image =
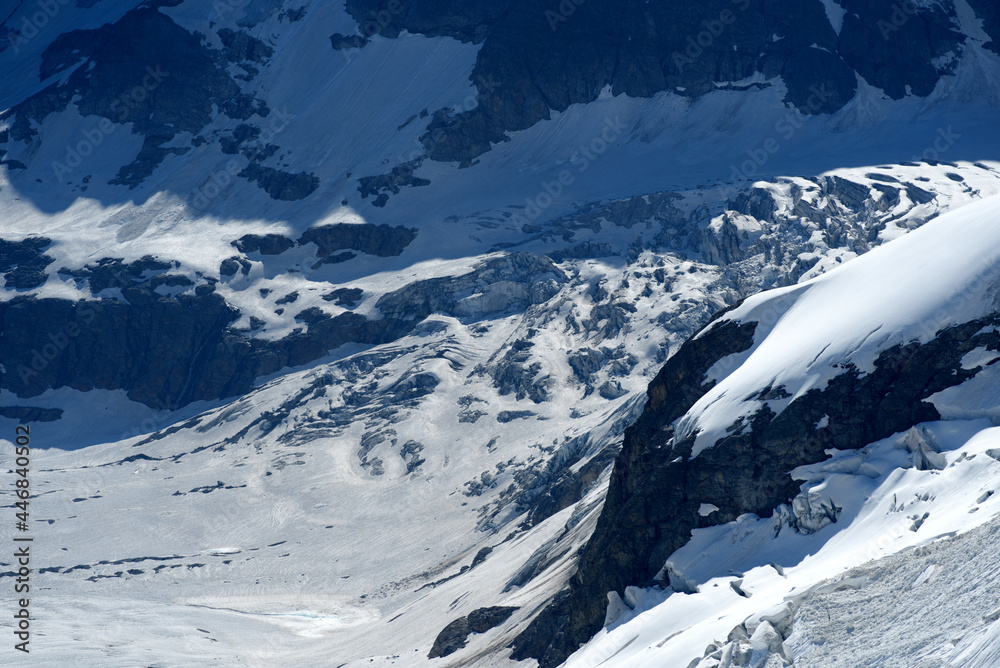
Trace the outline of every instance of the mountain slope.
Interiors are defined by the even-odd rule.
[[[722,315],[682,347],[651,385],[645,413],[626,434],[601,519],[584,553],[563,612],[589,636],[604,620],[605,593],[656,581],[682,593],[739,565],[767,563],[764,553],[777,560],[774,569],[758,568],[758,573],[797,573],[818,580],[861,562],[853,551],[899,522],[892,516],[905,508],[925,510],[910,517],[912,537],[887,541],[879,551],[891,551],[968,529],[992,518],[990,512],[970,516],[962,508],[975,508],[991,496],[1000,468],[988,453],[997,441],[988,421],[995,417],[993,361],[1000,358],[996,296],[1000,287],[1000,237],[995,197],[941,217],[918,230],[810,281],[753,296]],[[810,541],[820,549],[821,568],[800,560]],[[791,588],[761,580],[768,599]],[[740,546],[724,545],[729,525],[740,538]],[[923,473],[902,474],[899,469],[913,468]],[[740,591],[757,581],[748,576]],[[537,643],[529,631],[521,640]],[[772,519],[754,522],[747,514]]]
[[[643,430],[680,418],[709,390],[700,380],[723,348],[738,356],[766,343],[750,315],[724,316],[699,339],[683,345],[718,313],[771,288],[794,299],[810,282],[938,219],[1000,194],[1000,136],[994,131],[1000,86],[996,14],[984,0],[923,3],[901,18],[890,1],[647,3],[516,3],[255,1],[66,2],[38,26],[36,5],[20,1],[2,20],[0,58],[0,439],[29,424],[34,435],[32,525],[38,536],[37,652],[56,665],[440,665],[513,666],[512,642],[521,656],[556,642],[560,660],[601,628],[609,590],[649,583],[691,524],[725,527],[748,507],[764,516],[800,491],[779,457],[760,459],[769,484],[719,496],[716,513],[678,515],[679,533],[656,537],[638,511],[620,564],[600,561],[607,525],[585,549],[602,512],[674,479],[654,476]],[[909,389],[873,424],[836,424],[856,446],[933,414]],[[575,575],[591,585],[569,642],[542,612]],[[787,422],[794,376],[726,409],[757,417],[765,404]],[[964,419],[988,414],[991,394],[966,388],[935,403],[941,417]],[[923,348],[931,385],[952,382],[953,353],[935,376],[937,338]],[[676,378],[692,380],[681,395],[657,396],[657,412],[642,414],[646,388],[676,387]],[[819,501],[815,513],[789,511],[786,526],[819,526],[833,511]],[[731,426],[708,406],[685,434]],[[806,438],[824,415],[797,424],[812,462],[823,446]],[[860,366],[857,384],[831,380],[842,393],[883,381]],[[726,458],[726,446],[701,451],[693,462]],[[675,558],[675,571],[696,582],[701,576]],[[740,437],[754,445],[755,427],[745,421]],[[13,577],[12,565],[0,558],[0,581]]]

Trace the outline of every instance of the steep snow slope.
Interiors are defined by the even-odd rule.
[[[987,346],[967,352],[961,365],[969,375],[926,401],[954,408],[968,402],[962,415],[941,411],[946,420],[925,423],[853,451],[829,450],[830,459],[792,471],[802,490],[790,506],[781,505],[770,518],[745,515],[722,525],[694,530],[690,542],[669,556],[664,567],[674,590],[629,588],[625,602],[612,592],[606,629],[568,661],[567,666],[733,666],[796,665],[987,666],[995,659],[995,600],[984,591],[995,564],[977,554],[997,542],[996,492],[1000,484],[1000,436],[990,420],[995,416],[992,363],[997,353]],[[941,217],[918,230],[808,282],[755,295],[714,322],[704,334],[729,322],[759,322],[752,348],[716,363],[707,376],[718,381],[677,423],[676,442],[696,436],[690,458],[702,457],[739,417],[759,412],[766,405],[779,417],[784,407],[855,365],[862,376],[875,372],[874,358],[894,346],[931,342],[943,329],[996,316],[1000,270],[1000,200],[992,198]],[[777,400],[759,401],[760,388],[785,389]],[[699,512],[709,517],[719,509],[704,503]],[[957,536],[949,543],[938,547],[934,541]],[[990,387],[986,396],[971,390]]]

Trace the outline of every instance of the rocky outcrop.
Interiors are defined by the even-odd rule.
[[[244,32],[237,32],[227,28],[223,28],[217,33],[224,46],[223,51],[229,61],[237,63],[247,61],[263,64],[273,55],[273,49],[262,41]]]
[[[294,201],[302,199],[314,192],[319,187],[319,179],[313,174],[304,172],[292,173],[251,163],[236,175],[255,182],[275,200]]]
[[[286,236],[274,233],[264,234],[265,235],[249,234],[243,236],[237,240],[232,242],[233,246],[243,253],[259,252],[263,255],[278,255],[293,247],[296,243]]]
[[[511,308],[525,309],[530,305],[543,303],[553,296],[567,279],[566,274],[545,257],[520,252],[490,259],[482,263],[473,271],[459,276],[429,279],[416,282],[396,291],[386,294],[377,301],[376,306],[384,316],[412,320],[421,320],[431,313],[437,312],[459,317],[501,312]]]
[[[19,242],[13,242],[0,239],[0,272],[3,276],[5,287],[23,290],[34,288],[43,284],[47,279],[46,267],[53,262],[53,258],[44,254],[44,250],[52,243],[49,239],[42,237],[31,237]]]
[[[370,195],[375,195],[374,206],[383,206],[387,203],[389,194],[398,194],[401,187],[415,187],[431,185],[429,180],[415,176],[414,172],[422,162],[422,157],[418,159],[398,165],[386,174],[363,177],[359,179],[359,190],[363,200]]]
[[[317,245],[317,257],[325,258],[338,251],[353,250],[381,257],[399,256],[416,236],[418,230],[401,226],[393,227],[385,225],[339,223],[335,224],[315,226],[306,231],[297,241],[301,246],[311,242]]]
[[[457,619],[449,624],[439,633],[428,655],[429,659],[445,657],[465,647],[467,643],[468,636],[474,633],[484,633],[506,621],[518,608],[517,607],[498,607],[480,608],[473,611],[467,616]]]
[[[621,592],[629,585],[649,586],[660,572],[667,557],[689,540],[691,530],[730,521],[745,513],[767,516],[781,504],[793,502],[801,484],[789,475],[793,468],[825,460],[827,449],[851,450],[905,430],[918,423],[941,418],[934,406],[923,400],[935,393],[969,379],[978,369],[963,369],[962,356],[978,347],[1000,350],[1000,335],[995,330],[999,315],[940,330],[931,342],[895,345],[882,351],[867,374],[849,364],[823,388],[810,390],[776,413],[766,402],[748,422],[737,421],[715,445],[691,457],[695,434],[676,442],[672,425],[713,385],[704,381],[706,371],[720,360],[752,346],[756,324],[726,320],[712,324],[688,342],[669,360],[648,389],[649,400],[641,417],[626,433],[623,447],[616,461],[604,509],[595,531],[583,552],[568,593],[554,602],[516,639],[514,658],[536,658],[543,668],[555,667],[602,626],[609,591]],[[788,398],[779,388],[761,388],[761,397]],[[720,508],[709,519],[698,512],[703,502]],[[565,630],[554,635],[552,625],[563,624]]]

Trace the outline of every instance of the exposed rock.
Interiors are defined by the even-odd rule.
[[[353,250],[381,257],[399,256],[416,236],[417,230],[400,226],[394,227],[383,225],[338,223],[338,224],[316,226],[306,231],[297,242],[301,245],[314,242],[318,248],[317,255],[321,258],[327,257],[337,251],[346,250]]]
[[[167,274],[166,272],[179,266],[177,262],[163,262],[152,256],[146,256],[127,264],[116,258],[103,258],[95,263],[76,270],[61,268],[59,273],[73,278],[79,288],[87,287],[94,296],[112,287],[124,291],[128,290],[134,298],[141,300],[140,292],[147,289],[151,291],[160,285],[192,285],[191,281],[184,276]]]
[[[557,466],[552,467],[552,475],[540,485],[542,491],[536,498],[530,501],[524,526],[535,526],[564,509],[580,501],[593,485],[601,474],[614,461],[618,447],[610,446],[593,457],[574,472],[573,468],[580,459],[574,458]]]
[[[626,395],[628,392],[624,389],[619,381],[615,380],[616,381],[607,381],[598,388],[599,395],[605,399],[610,400],[614,400]]]
[[[556,262],[562,262],[567,259],[574,259],[608,257],[613,254],[612,249],[610,244],[602,242],[592,242],[588,241],[571,247],[564,250],[549,253],[549,257]]]
[[[471,564],[470,568],[475,568],[482,563],[487,559],[488,555],[492,553],[494,548],[489,546],[487,546],[480,549],[475,556]]]
[[[737,196],[727,203],[726,208],[755,218],[762,221],[774,222],[774,215],[778,208],[773,196],[768,189],[754,187],[747,191],[740,192]]]
[[[345,50],[361,48],[369,43],[368,39],[360,35],[352,35],[346,36],[339,33],[333,33],[330,37],[332,48],[336,50]]]
[[[459,276],[430,279],[416,282],[381,297],[375,304],[386,317],[419,321],[435,312],[459,317],[498,312],[511,308],[523,309],[530,305],[543,303],[558,291],[558,285],[567,280],[566,274],[547,258],[521,252],[487,260],[470,273]]]
[[[471,632],[470,626],[466,617],[461,617],[448,624],[437,636],[431,649],[428,655],[429,659],[438,658],[448,656],[465,647],[467,643],[467,639]]]
[[[0,416],[11,419],[17,419],[21,425],[32,422],[49,422],[59,420],[63,413],[63,409],[58,409],[23,406],[4,406],[0,408]]]
[[[431,185],[429,180],[415,176],[414,172],[420,165],[423,159],[417,159],[413,161],[403,163],[393,168],[389,173],[380,175],[359,178],[359,190],[363,200],[370,195],[376,195],[375,206],[384,206],[387,201],[389,194],[398,194],[401,187],[415,187]]]
[[[48,276],[44,269],[55,260],[42,252],[52,243],[49,239],[42,237],[30,237],[20,242],[13,242],[0,239],[0,271],[3,275],[6,287],[23,290],[34,288],[40,286],[47,280]]]
[[[188,277],[166,273],[174,265],[147,258],[127,265],[110,258],[71,273],[82,285],[86,280],[95,294],[114,287],[124,298],[80,301],[19,297],[0,304],[0,356],[8,372],[0,375],[0,386],[22,397],[36,396],[49,388],[126,390],[129,398],[156,408],[178,408],[192,401],[233,396],[250,390],[256,377],[311,361],[346,342],[381,343],[398,338],[413,325],[386,320],[372,321],[350,312],[331,316],[315,308],[303,310],[295,318],[310,326],[276,341],[251,338],[230,328],[241,315],[214,292],[211,282],[194,286]],[[399,381],[385,396],[402,403],[427,393],[437,381],[434,376],[418,374]],[[189,288],[176,296],[166,296],[157,292],[161,286]]]
[[[254,181],[275,200],[294,201],[302,199],[314,192],[319,187],[319,178],[312,174],[304,172],[294,174],[280,170],[251,163],[241,170],[237,175]]]
[[[272,233],[264,235],[248,234],[231,243],[243,253],[255,252],[259,252],[263,255],[276,255],[280,254],[294,246],[294,240],[279,234]]]
[[[250,61],[263,64],[273,55],[273,49],[262,41],[243,32],[237,32],[224,27],[217,32],[224,46],[224,52],[227,58],[232,62]]]
[[[354,308],[362,298],[363,292],[360,288],[339,288],[326,294],[321,298],[325,301],[332,301],[335,305],[350,309]]]
[[[501,423],[508,423],[520,419],[524,419],[532,417],[536,415],[534,412],[525,410],[523,411],[500,411],[497,416],[497,421]]]
[[[468,636],[473,633],[484,633],[506,621],[518,608],[497,606],[486,608],[480,608],[473,611],[466,617],[462,617],[450,623],[439,633],[428,655],[430,659],[448,656],[466,646]]]
[[[976,15],[982,22],[982,29],[993,39],[984,45],[984,46],[1000,54],[1000,7],[990,0],[968,0],[969,4],[973,7]]]
[[[593,375],[600,369],[605,360],[604,355],[599,351],[592,349],[581,349],[570,354],[567,359],[569,365],[578,381],[583,384],[588,383]]]
[[[948,11],[939,5],[922,7],[912,6],[915,11],[903,13],[903,19],[894,18],[894,12],[900,12],[899,5],[887,0],[845,0],[842,5],[846,11],[838,45],[839,52],[846,63],[874,86],[883,90],[892,99],[901,99],[906,95],[908,87],[913,95],[928,96],[942,75],[950,72],[935,66],[934,61],[958,49],[963,39],[952,28],[952,21]]]
[[[255,140],[261,133],[261,129],[244,123],[242,123],[235,128],[230,136],[220,138],[220,146],[223,153],[230,154],[236,154],[239,149],[245,142]]]
[[[244,258],[237,256],[221,261],[219,271],[221,277],[230,277],[234,276],[239,272],[246,277],[252,267],[251,263]]]
[[[458,421],[461,423],[476,423],[479,419],[488,414],[484,411],[466,408],[458,413]]]

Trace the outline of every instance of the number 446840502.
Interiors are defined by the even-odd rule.
[[[21,425],[16,427],[16,467],[15,472],[17,476],[15,484],[16,488],[16,494],[19,500],[16,504],[18,511],[16,515],[19,523],[28,523],[28,499],[30,495],[29,486],[30,444],[30,426]]]

